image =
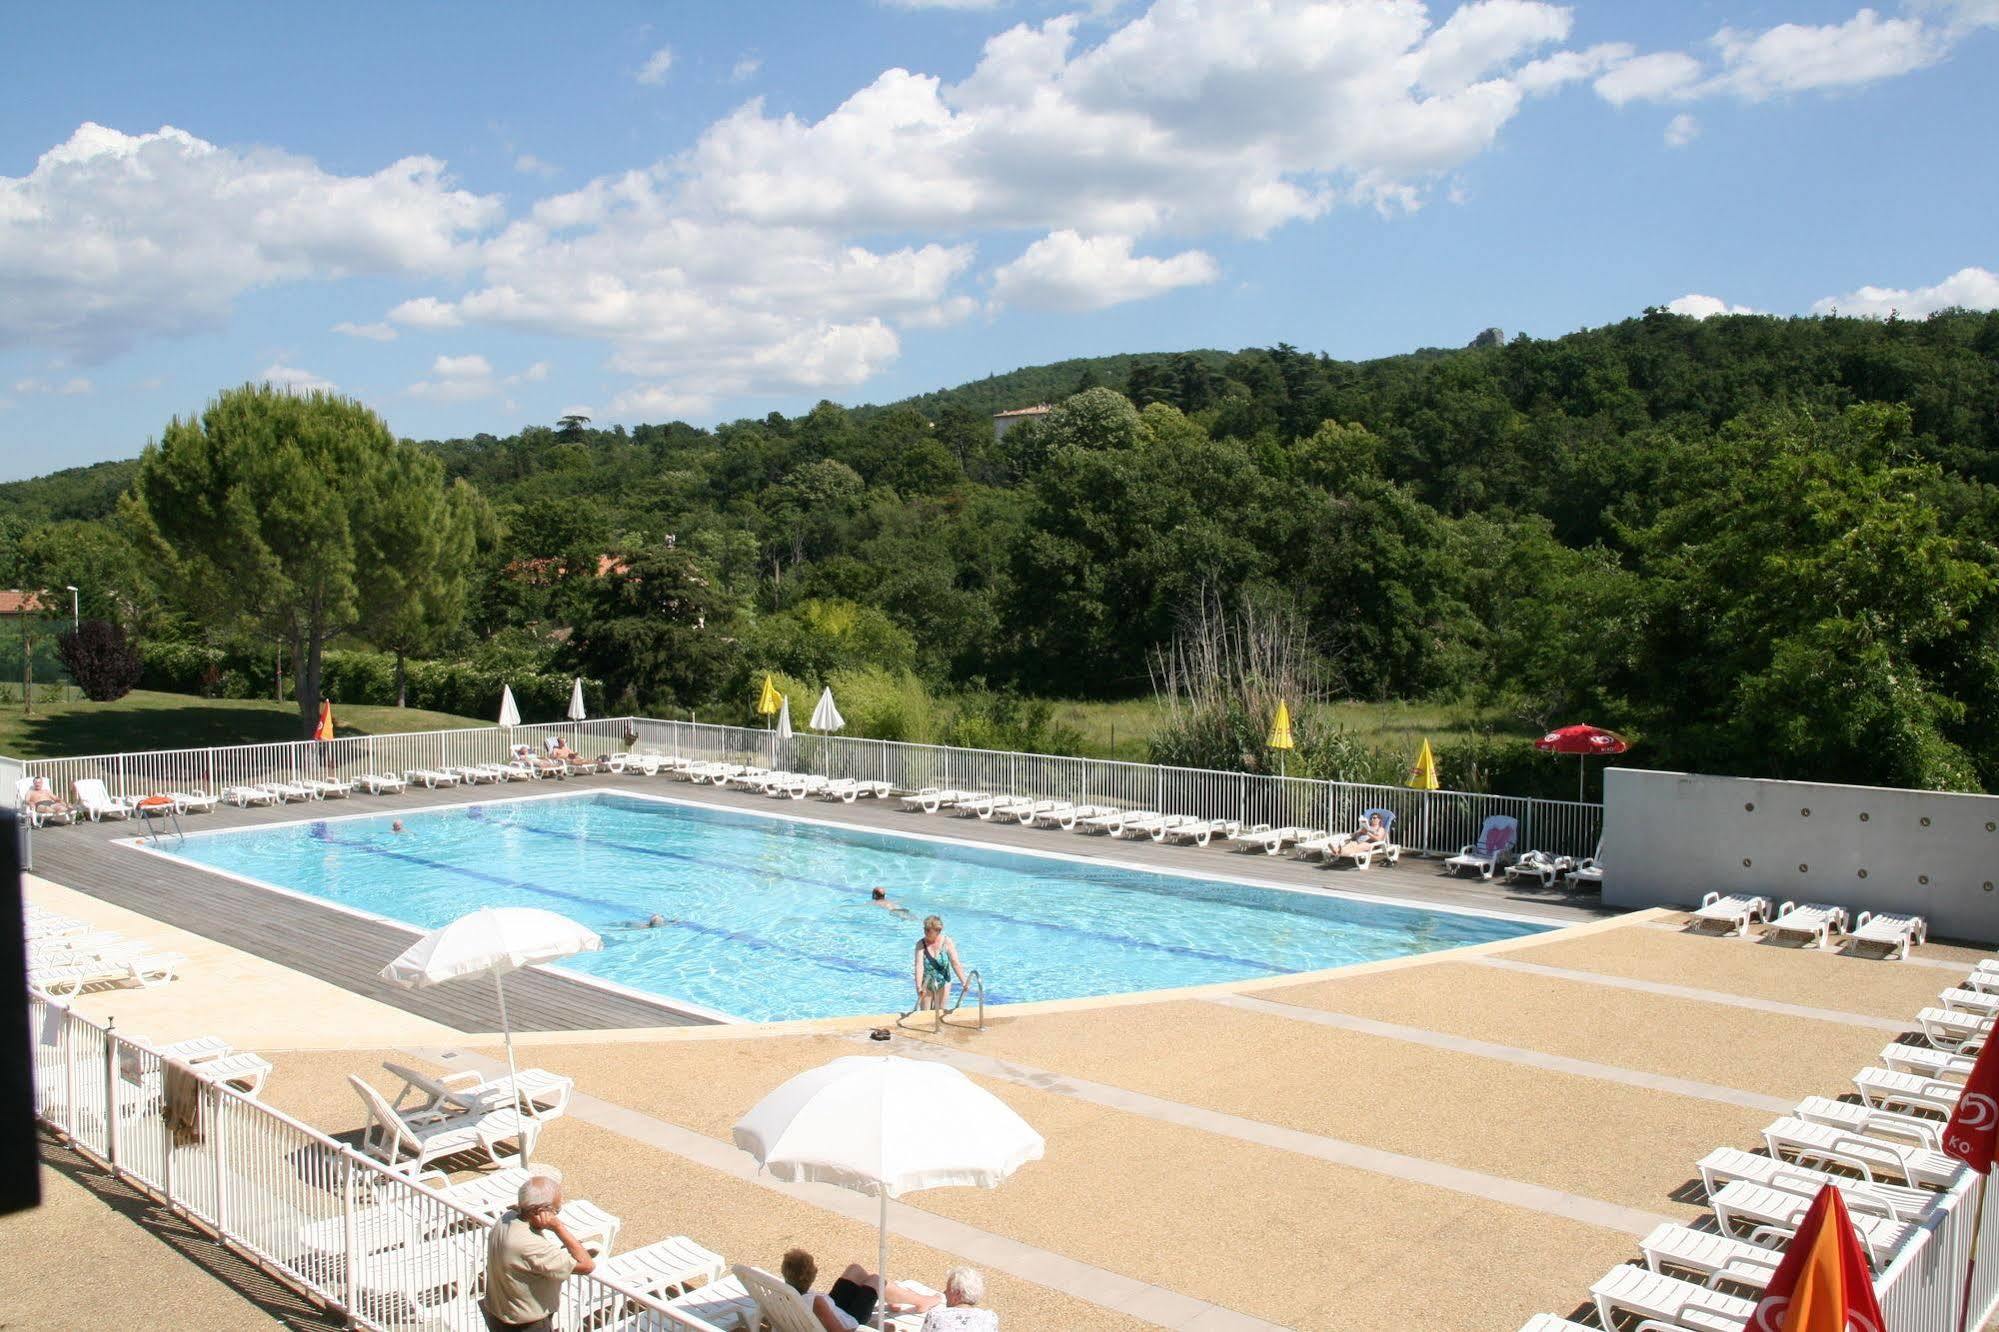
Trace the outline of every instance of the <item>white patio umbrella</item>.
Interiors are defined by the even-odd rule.
[[[771,1174],[788,1182],[825,1182],[880,1198],[879,1270],[886,1287],[888,1259],[888,1200],[909,1191],[948,1186],[995,1187],[1020,1166],[1043,1157],[1045,1140],[1007,1106],[948,1064],[855,1054],[795,1076],[767,1095],[732,1128],[733,1140]],[[877,1305],[878,1326],[886,1326],[886,1294]]]
[[[586,720],[587,716],[584,700],[582,681],[579,677],[574,680],[571,698],[566,716],[570,721],[579,722]]]
[[[498,723],[501,727],[511,728],[521,724],[520,715],[509,685],[503,684],[503,693]]]
[[[835,704],[829,685],[823,689],[808,724],[813,730],[826,733],[836,732],[844,728],[845,723]],[[826,755],[827,776],[830,776],[830,755]]]
[[[790,719],[788,703],[788,696],[780,695],[773,736],[772,757],[771,762],[773,767],[780,766],[784,743],[793,738],[794,732]]]
[[[844,719],[836,707],[830,687],[824,688],[808,724],[814,730],[824,732],[836,732],[844,729]]]
[[[600,935],[559,914],[535,908],[481,908],[423,936],[381,970],[382,979],[412,988],[422,988],[470,976],[492,975],[496,988],[511,1080],[518,1087],[518,1073],[505,997],[503,975],[524,966],[603,948]],[[523,1139],[523,1164],[532,1147]]]

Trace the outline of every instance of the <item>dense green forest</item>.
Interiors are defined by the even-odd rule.
[[[1318,699],[1460,699],[1500,705],[1529,725],[1588,720],[1635,736],[1634,762],[1696,770],[1961,789],[1999,789],[1999,500],[1999,313],[1948,312],[1920,321],[1745,316],[1695,320],[1652,309],[1641,317],[1556,339],[1482,337],[1473,347],[1346,363],[1289,347],[1118,356],[1025,369],[895,404],[735,421],[709,431],[679,423],[599,430],[578,419],[509,436],[416,442],[478,511],[461,601],[396,638],[354,629],[337,669],[385,688],[372,647],[481,674],[583,672],[605,705],[735,716],[760,671],[781,672],[796,698],[833,679],[864,733],[1061,748],[1038,698],[1128,698],[1154,689],[1162,652],[1197,619],[1270,625],[1307,646],[1295,687]],[[133,530],[135,463],[121,461],[0,487],[0,582],[87,588],[85,614],[119,619],[148,642],[149,685],[228,691],[269,653],[197,607]],[[1393,779],[1393,763],[1308,720],[1291,771]],[[1244,715],[1190,750],[1186,735],[1162,744],[1162,756],[1257,768],[1256,716]],[[1513,771],[1499,747],[1446,760],[1462,782]],[[1043,401],[1056,409],[995,439],[991,413]]]

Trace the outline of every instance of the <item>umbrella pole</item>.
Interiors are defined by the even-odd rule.
[[[1579,755],[1579,776],[1578,803],[1585,801],[1586,779],[1586,755]]]
[[[879,1215],[878,1275],[880,1288],[878,1294],[876,1325],[878,1329],[886,1329],[888,1315],[887,1311],[888,1299],[887,1290],[889,1282],[888,1271],[888,1194],[885,1183],[878,1186],[880,1204]]]
[[[516,1113],[525,1117],[525,1112],[521,1110],[520,1088],[510,1024],[505,1003],[503,973],[495,971],[494,975],[507,1056],[510,1092]],[[521,1142],[521,1163],[524,1168],[528,1165],[531,1151],[533,1130],[523,1126]]]

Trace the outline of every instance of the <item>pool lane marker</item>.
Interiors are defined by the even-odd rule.
[[[1062,936],[1082,936],[1109,943],[1122,948],[1157,952],[1224,964],[1274,976],[1297,974],[1294,968],[1178,945],[1153,942],[1061,922],[1048,922],[1029,919],[968,905],[953,905],[953,915],[994,921]],[[670,860],[722,872],[740,872],[740,866],[687,853],[633,843],[612,841],[559,830],[509,822],[504,825],[522,832],[562,840],[584,842],[647,857]],[[761,878],[828,890],[848,897],[860,893],[860,886],[768,869],[754,871]],[[1014,1002],[989,993],[991,1002]],[[1250,979],[1238,976],[1224,979]]]

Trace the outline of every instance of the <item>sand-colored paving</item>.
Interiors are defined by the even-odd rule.
[[[954,1060],[1043,1132],[1048,1154],[993,1191],[945,1189],[903,1198],[891,1269],[933,1282],[980,1235],[1023,1257],[1009,1270],[986,1269],[1008,1332],[1228,1327],[1232,1316],[1299,1329],[1511,1329],[1535,1311],[1571,1312],[1603,1270],[1636,1254],[1631,1218],[1700,1216],[1687,1186],[1695,1160],[1717,1145],[1755,1147],[1773,1101],[1844,1092],[1890,1036],[1879,1028],[1910,1017],[1953,980],[1950,971],[1678,935],[1651,923],[1657,915],[1491,953],[1532,967],[1497,967],[1466,954],[1245,989],[1247,1003],[1216,994],[994,1014],[987,1030],[869,1044],[853,1030],[536,1034],[522,1042],[523,1060],[572,1075],[588,1100],[546,1132],[537,1154],[564,1167],[572,1189],[625,1218],[621,1248],[686,1233],[737,1260],[768,1263],[796,1243],[831,1263],[873,1259],[874,1231],[865,1218],[759,1182],[723,1145],[742,1112],[789,1076],[838,1056],[884,1050]],[[493,1041],[384,1019],[367,1008],[312,1025],[335,1050],[276,1039],[269,1102],[338,1135],[359,1129],[363,1112],[345,1077],[355,1071],[392,1088],[380,1065],[458,1048],[461,1064],[499,1054]],[[1076,1272],[1204,1305],[1201,1317],[1088,1297]],[[1397,1033],[1328,1025],[1326,1018],[1396,1024]],[[1635,988],[1604,986],[1560,971],[1642,982]],[[1918,956],[1955,961],[1986,955],[1934,948]],[[1816,1018],[1764,1007],[1772,1003],[1826,1012]]]
[[[1920,1008],[1935,1004],[1938,992],[1948,987],[1951,974],[1928,967],[1904,967],[1888,962],[1733,938],[1723,939],[1656,929],[1627,928],[1604,932],[1585,940],[1556,940],[1512,950],[1505,955],[1512,961],[1726,992],[1733,995],[1889,1019],[1911,1019]]]
[[[24,878],[29,902],[186,958],[175,982],[150,989],[110,988],[86,992],[73,1003],[78,1012],[98,1022],[114,1020],[119,1031],[165,1040],[196,1034],[217,1034],[243,1048],[270,1049],[336,1048],[383,1043],[432,1043],[457,1037],[453,1029],[244,952],[31,875]]]
[[[1457,963],[1440,963],[1432,967],[1370,974],[1257,992],[1260,999],[1371,1018],[1417,1028],[1654,1073],[1719,1084],[1794,1100],[1823,1091],[1827,1060],[1857,1068],[1872,1062],[1888,1038],[1884,1033],[1786,1015],[1669,996],[1617,990],[1573,981]]]

